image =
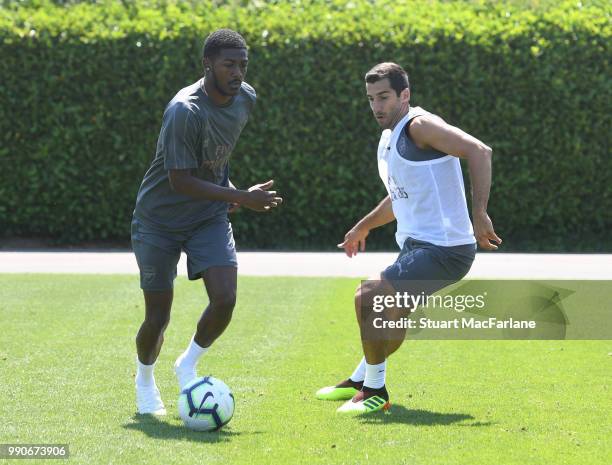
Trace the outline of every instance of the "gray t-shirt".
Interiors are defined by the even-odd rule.
[[[137,219],[150,226],[169,231],[185,231],[213,217],[227,214],[228,203],[219,201],[199,200],[174,192],[169,184],[168,169],[190,169],[193,175],[203,180],[227,187],[229,186],[229,158],[247,121],[256,99],[255,89],[243,81],[240,92],[228,105],[221,107],[215,106],[202,89],[205,81],[201,80],[179,91],[166,107],[157,144],[156,155],[142,182],[137,197],[134,215]]]

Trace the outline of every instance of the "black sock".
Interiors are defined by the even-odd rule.
[[[352,387],[358,390],[361,390],[363,386],[363,381],[355,381],[350,378],[349,378],[338,385],[336,386],[347,387]]]
[[[372,388],[364,386],[360,389],[364,392],[366,399],[375,395],[381,397],[387,401],[389,401],[389,395],[385,385],[384,385],[380,388]]]

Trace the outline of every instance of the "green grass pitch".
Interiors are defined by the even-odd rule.
[[[393,400],[392,414],[342,418],[334,412],[339,403],[316,401],[314,391],[349,375],[361,355],[352,303],[356,279],[241,278],[233,323],[199,364],[200,374],[216,375],[233,389],[237,410],[231,423],[219,433],[198,433],[184,429],[176,411],[178,391],[172,370],[173,361],[189,342],[197,317],[207,303],[202,284],[178,278],[172,319],[156,369],[156,378],[170,415],[161,420],[134,416],[134,336],[145,312],[136,276],[0,275],[0,443],[69,443],[71,456],[68,463],[99,464],[411,464],[602,464],[611,462],[611,342],[607,341],[408,341],[390,361],[387,384]]]

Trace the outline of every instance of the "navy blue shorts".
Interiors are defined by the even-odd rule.
[[[418,291],[432,293],[444,287],[460,280],[468,273],[475,258],[476,244],[471,244],[447,247],[439,246],[423,241],[407,238],[396,261],[382,272],[382,277],[390,282],[398,290],[408,290],[412,284],[418,282],[426,288],[419,287]]]
[[[187,254],[187,268],[189,280],[195,280],[201,278],[204,271],[215,266],[237,266],[235,247],[231,225],[227,216],[214,218],[199,225],[191,230],[179,232],[168,232],[151,227],[134,218],[131,225],[131,233],[132,245],[140,271],[140,285],[143,290],[159,291],[172,289],[174,280],[177,274],[177,265],[182,250]]]

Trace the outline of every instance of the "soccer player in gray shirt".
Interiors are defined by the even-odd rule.
[[[237,266],[233,235],[227,213],[240,206],[263,212],[279,206],[283,199],[271,189],[273,181],[255,185],[247,190],[238,190],[229,180],[229,157],[256,101],[256,91],[244,81],[248,63],[247,45],[241,35],[229,29],[220,29],[207,36],[203,50],[204,78],[179,91],[166,107],[158,139],[155,157],[143,180],[138,193],[131,228],[132,245],[140,271],[140,282],[145,302],[145,318],[136,336],[137,356],[136,393],[138,413],[162,415],[166,412],[152,372],[162,344],[164,332],[169,322],[173,295],[173,284],[181,251],[186,253],[189,280],[203,279],[210,303],[202,314],[188,348],[176,360],[174,368],[181,388],[196,377],[196,362],[223,332],[230,322],[236,298]]]

